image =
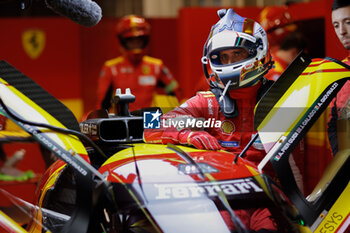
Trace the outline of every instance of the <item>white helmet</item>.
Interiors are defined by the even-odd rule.
[[[239,16],[233,9],[222,9],[218,11],[220,19],[216,24],[212,26],[208,39],[204,46],[204,53],[202,59],[205,74],[206,74],[209,79],[207,68],[208,60],[211,69],[214,73],[215,80],[211,80],[211,85],[217,86],[223,89],[227,84],[229,89],[234,89],[252,85],[257,81],[262,78],[265,73],[272,67],[271,57],[268,48],[268,42],[266,33],[260,24],[251,19]],[[244,48],[249,54],[247,58],[230,64],[222,64],[219,55],[222,50]]]

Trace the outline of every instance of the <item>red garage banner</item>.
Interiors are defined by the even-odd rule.
[[[1,35],[0,40],[0,59],[6,61],[18,69],[36,82],[50,93],[69,106],[79,119],[82,113],[81,67],[80,46],[80,26],[64,18],[9,18],[0,20]]]

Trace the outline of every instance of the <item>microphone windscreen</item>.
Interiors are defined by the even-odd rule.
[[[48,8],[49,8],[58,14],[69,18],[74,22],[87,27],[91,27],[97,24],[101,20],[102,16],[102,10],[98,4],[90,0],[45,0]]]

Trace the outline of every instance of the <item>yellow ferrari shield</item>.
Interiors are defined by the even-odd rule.
[[[22,33],[22,44],[24,49],[27,54],[31,59],[35,59],[39,57],[43,50],[45,46],[45,32],[42,30],[34,29],[30,29],[25,31]]]

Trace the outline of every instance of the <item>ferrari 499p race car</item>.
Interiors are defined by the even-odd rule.
[[[350,223],[350,158],[350,147],[345,143],[339,145],[339,149],[311,194],[305,197],[297,186],[288,160],[290,153],[300,141],[350,77],[350,67],[332,58],[313,61],[301,53],[288,68],[283,75],[269,90],[256,107],[254,123],[267,154],[258,167],[244,159],[245,152],[257,138],[253,138],[241,154],[237,155],[224,151],[199,150],[189,146],[150,144],[143,143],[144,113],[155,109],[143,109],[129,113],[128,105],[133,97],[129,94],[117,94],[115,98],[117,112],[113,114],[101,110],[93,112],[87,119],[79,124],[69,109],[33,81],[5,61],[0,61],[0,113],[18,125],[45,148],[59,159],[47,170],[39,184],[35,203],[16,202],[32,219],[23,226],[17,224],[1,211],[0,226],[8,232],[199,232],[252,232],[240,212],[260,209],[268,210],[278,232],[345,232]],[[261,171],[268,161],[272,165],[279,179],[278,184]],[[346,141],[350,141],[349,128],[337,135]],[[346,118],[343,125],[347,126],[350,121]],[[293,109],[292,115],[287,109]]]

